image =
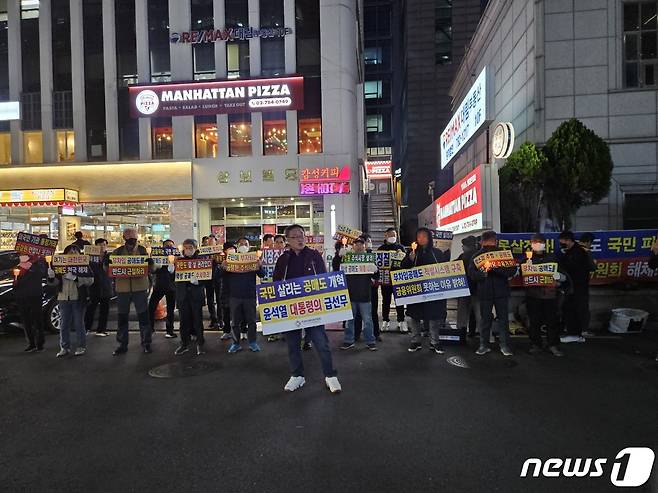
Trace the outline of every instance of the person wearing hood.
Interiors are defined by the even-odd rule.
[[[129,335],[129,314],[131,302],[133,304],[138,316],[142,350],[146,354],[151,354],[152,333],[148,310],[148,301],[149,279],[148,269],[144,276],[127,278],[115,278],[115,287],[117,296],[118,316],[117,341],[119,345],[113,353],[115,356],[124,354],[128,351]],[[138,244],[138,234],[135,228],[125,228],[123,234],[125,244],[114,250],[112,255],[123,256],[149,256],[144,246]],[[106,257],[106,262],[111,263],[111,257]],[[152,262],[149,258],[148,263],[150,268]]]
[[[541,328],[544,324],[547,329],[547,335],[548,351],[557,357],[564,356],[559,348],[560,340],[557,316],[558,309],[557,298],[557,288],[555,284],[546,286],[533,286],[525,288],[526,296],[526,306],[530,324],[529,335],[531,342],[530,354],[540,353],[543,349]],[[531,239],[532,256],[527,262],[533,265],[538,265],[558,262],[555,256],[546,252],[546,239],[541,233],[535,233]],[[556,283],[566,281],[566,276],[558,271],[552,275]]]
[[[24,352],[40,352],[44,350],[45,339],[43,325],[42,309],[43,289],[43,281],[46,276],[47,265],[43,258],[33,255],[20,254],[18,267],[19,273],[15,277],[13,285],[14,298],[17,304],[20,318],[28,345]]]
[[[475,336],[475,331],[479,329],[481,322],[481,318],[479,301],[477,295],[477,279],[468,278],[470,292],[470,296],[458,298],[457,327],[467,333],[469,337]],[[461,240],[463,251],[456,259],[463,262],[465,270],[467,269],[477,249],[477,239],[473,236],[469,236]],[[472,310],[475,316],[475,327],[469,327],[469,322]]]
[[[155,315],[158,305],[164,296],[166,303],[166,329],[165,338],[173,338],[177,337],[174,331],[174,322],[176,302],[176,288],[174,280],[174,274],[169,271],[168,266],[154,266],[154,281],[148,307],[150,324],[152,332],[155,332]],[[175,242],[169,238],[162,243],[163,248],[171,249],[176,248]]]
[[[204,336],[203,317],[202,310],[205,296],[204,287],[193,274],[189,281],[180,281],[175,283],[176,297],[176,303],[179,311],[180,319],[180,328],[181,344],[175,351],[174,355],[181,355],[189,351],[190,347],[192,334],[196,335],[196,352],[198,356],[204,353],[204,345],[205,341]],[[186,239],[183,243],[183,250],[182,254],[184,259],[196,259],[200,258],[198,254],[197,243],[195,239]],[[175,268],[174,264],[169,264],[167,268],[169,274],[175,275]]]
[[[477,284],[477,295],[479,300],[481,317],[479,347],[475,354],[484,355],[491,351],[489,339],[493,322],[493,308],[495,307],[497,319],[497,325],[500,342],[501,353],[505,356],[513,356],[509,343],[510,338],[509,329],[509,316],[508,312],[510,292],[509,281],[517,272],[517,267],[493,267],[485,265],[481,271],[475,264],[474,259],[480,255],[485,253],[504,250],[497,246],[497,234],[493,231],[487,231],[482,234],[481,247],[473,256],[467,268],[469,279],[474,279]]]
[[[93,275],[86,277],[76,275],[70,272],[62,275],[56,275],[54,271],[48,268],[48,284],[57,286],[58,293],[57,297],[60,315],[60,351],[55,355],[59,358],[69,355],[71,351],[71,329],[77,333],[77,346],[74,355],[79,356],[86,354],[86,332],[83,320],[83,315],[88,296],[88,289],[94,282]],[[80,255],[82,250],[74,243],[64,249],[64,254]]]
[[[442,355],[444,351],[440,339],[440,329],[445,326],[447,314],[447,303],[445,299],[410,304],[407,309],[410,319],[410,327],[412,334],[412,339],[408,349],[409,353],[422,349],[422,343],[423,321],[429,321],[430,337],[430,350]],[[417,247],[409,252],[401,264],[401,269],[408,269],[422,266],[450,261],[450,254],[434,248],[432,235],[429,229],[423,227],[418,229],[416,233],[416,241]]]
[[[382,325],[381,330],[386,331],[391,330],[390,323],[390,311],[393,289],[390,283],[386,284],[382,282],[381,286],[382,304]],[[398,241],[398,236],[395,228],[388,228],[384,235],[385,237],[384,244],[379,247],[377,251],[386,251],[405,252],[404,248]],[[399,331],[405,333],[409,331],[405,321],[405,307],[396,305],[396,317]]]
[[[259,352],[261,349],[257,342],[256,276],[264,278],[266,274],[259,258],[257,271],[247,272],[228,272],[226,260],[222,266],[223,282],[227,282],[230,295],[229,301],[233,334],[233,342],[227,352],[234,354],[241,350],[241,331],[243,324],[246,324],[249,348],[253,352]],[[248,239],[243,237],[238,240],[237,253],[245,254],[249,252],[250,247]]]

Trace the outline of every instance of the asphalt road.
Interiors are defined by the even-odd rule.
[[[113,338],[91,338],[87,356],[56,360],[56,336],[48,336],[46,353],[23,355],[24,341],[18,336],[0,336],[0,483],[2,491],[56,492],[166,492],[170,491],[225,492],[545,492],[616,492],[609,479],[614,457],[624,447],[649,446],[658,452],[658,363],[653,362],[656,342],[611,340],[566,346],[566,358],[526,355],[527,342],[516,339],[516,356],[507,360],[498,352],[480,358],[473,354],[473,348],[451,347],[442,357],[425,350],[411,354],[406,351],[408,335],[386,334],[377,354],[365,350],[333,353],[344,393],[331,396],[324,386],[316,354],[305,353],[307,385],[291,395],[281,390],[288,377],[285,343],[262,343],[263,352],[227,355],[216,333],[209,333],[207,355],[174,357],[175,342],[156,334],[153,355],[141,355],[134,332],[128,355],[112,358]],[[524,460],[531,458],[608,458],[603,478],[519,478]],[[148,371],[171,362],[170,373],[197,375],[153,378]],[[637,491],[658,492],[657,464],[651,480]],[[469,368],[454,367],[446,359],[460,355]],[[340,332],[329,334],[334,348],[340,343]]]

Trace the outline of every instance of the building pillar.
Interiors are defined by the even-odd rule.
[[[82,0],[70,0],[70,19],[71,53],[72,93],[73,125],[75,139],[75,161],[84,162],[88,160],[87,149],[86,116],[85,89],[84,57],[83,4]]]
[[[228,114],[218,114],[217,119],[218,137],[219,147],[218,158],[227,158],[229,154]],[[227,76],[227,67],[226,42],[219,41],[214,44],[215,56],[215,71],[217,79],[225,79]],[[225,5],[224,0],[214,0],[213,4],[214,20],[215,29],[224,29],[225,25]]]
[[[194,155],[194,116],[173,116],[172,120],[173,142],[173,158],[191,159]],[[182,81],[193,80],[193,60],[192,45],[188,43],[175,43],[170,45],[170,61],[172,81]],[[168,0],[170,32],[182,32],[190,30],[191,16],[191,6],[189,1]]]
[[[56,142],[53,127],[53,78],[51,4],[51,0],[41,0],[39,6],[39,45],[40,67],[40,81],[41,89],[40,93],[41,105],[41,119],[43,154],[43,163],[50,163],[58,161],[56,150]]]
[[[148,0],[135,0],[135,5],[136,47],[136,53],[138,76],[139,83],[149,83],[151,80],[150,63],[150,54],[148,32]],[[151,118],[139,118],[139,138],[140,160],[152,160]]]
[[[118,111],[117,76],[116,45],[115,16],[115,4],[114,0],[102,0],[103,36],[104,89],[105,103],[107,160],[110,161],[118,161],[120,157],[119,130]]]
[[[295,14],[295,0],[284,0],[284,27],[289,27],[293,29],[293,34],[284,37],[285,60],[285,74],[296,74],[296,37]],[[288,155],[298,155],[298,131],[297,110],[292,111],[286,111],[286,115],[288,142]]]
[[[9,100],[21,102],[22,84],[22,75],[21,32],[20,28],[21,22],[21,17],[20,2],[14,1],[7,2],[8,24],[8,61],[9,83]],[[11,143],[11,164],[23,164],[23,144],[21,120],[10,121]]]

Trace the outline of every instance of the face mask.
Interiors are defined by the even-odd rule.
[[[137,239],[135,238],[130,238],[125,240],[127,246],[132,247],[134,247],[137,243]]]
[[[249,247],[243,245],[238,247],[238,253],[248,253],[249,249]]]
[[[372,247],[372,242],[367,242],[366,245],[366,249],[371,249]]]
[[[533,243],[532,246],[532,250],[538,252],[544,252],[545,250],[546,245],[543,243]]]
[[[397,240],[398,239],[394,236],[392,237],[388,237],[386,241],[390,244],[395,244]]]
[[[560,243],[560,247],[562,251],[565,251],[568,247],[569,246],[565,243]]]

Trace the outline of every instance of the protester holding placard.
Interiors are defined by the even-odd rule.
[[[178,336],[174,333],[174,321],[176,302],[176,288],[174,280],[174,274],[170,272],[168,266],[172,264],[168,261],[168,265],[157,265],[153,264],[154,278],[153,287],[149,301],[148,309],[149,313],[149,319],[152,332],[155,332],[155,316],[156,310],[162,298],[165,298],[167,315],[166,316],[166,326],[165,338],[174,338]],[[163,253],[169,261],[170,256],[176,257],[177,248],[173,240],[168,239],[162,242]],[[150,255],[154,256],[152,250]]]
[[[447,304],[445,299],[416,303],[408,305],[407,312],[411,319],[410,328],[413,335],[408,349],[409,353],[422,349],[422,321],[429,321],[430,335],[430,350],[440,354],[444,352],[440,338],[440,329],[445,326],[447,314]],[[443,252],[433,247],[432,234],[428,228],[419,228],[416,233],[416,241],[411,250],[402,262],[401,269],[408,269],[421,266],[446,262],[450,260],[449,252]]]
[[[481,322],[481,317],[479,301],[477,294],[477,281],[469,277],[470,296],[458,298],[457,328],[467,332],[469,337],[475,336],[475,331],[479,329]],[[461,240],[463,252],[456,259],[463,261],[465,268],[469,265],[477,249],[477,239],[473,236],[469,236]],[[475,317],[475,327],[470,327],[469,323],[472,311]]]
[[[113,291],[112,280],[108,275],[107,271],[104,266],[108,242],[103,238],[99,238],[95,240],[95,247],[99,249],[99,256],[90,255],[90,268],[94,276],[94,282],[89,289],[89,300],[85,312],[85,328],[87,332],[91,331],[93,326],[96,309],[99,308],[99,315],[98,324],[95,332],[96,336],[104,337],[108,336],[107,329],[107,324],[109,312],[109,306]],[[85,254],[89,247],[85,247]]]
[[[224,341],[231,340],[232,338],[231,316],[230,309],[230,287],[228,279],[220,268],[218,271],[217,283],[219,291],[218,315],[221,312],[222,328],[223,333],[220,340]],[[224,243],[223,248],[224,258],[229,254],[237,253],[234,243],[228,241]]]
[[[479,347],[475,354],[483,355],[491,351],[489,339],[493,321],[493,309],[495,306],[500,342],[500,351],[505,356],[512,356],[513,354],[510,348],[509,319],[508,310],[510,293],[509,280],[516,274],[517,270],[510,252],[508,256],[503,249],[497,246],[497,234],[493,231],[487,231],[482,234],[481,241],[481,249],[476,252],[468,267],[468,277],[477,281],[477,294],[480,304],[481,319]],[[500,254],[489,255],[493,252],[503,252]],[[493,260],[482,260],[492,256]]]
[[[382,309],[382,331],[386,331],[390,330],[390,313],[391,301],[393,293],[393,289],[390,282],[390,271],[400,267],[391,265],[388,272],[382,272],[381,279]],[[377,251],[405,252],[404,248],[398,241],[398,237],[395,228],[388,228],[384,234],[385,238],[384,244],[379,247]],[[399,331],[404,333],[408,332],[405,320],[405,311],[404,306],[396,306],[396,317]]]
[[[180,316],[180,324],[181,344],[175,351],[175,355],[181,355],[189,351],[191,342],[191,336],[196,335],[196,351],[197,355],[203,354],[205,341],[204,336],[203,318],[202,311],[204,300],[204,287],[194,273],[187,280],[175,282],[176,300]],[[186,239],[183,243],[183,260],[202,259],[198,254],[196,241],[192,239]],[[169,274],[174,274],[174,265],[170,264],[167,268]]]
[[[378,269],[375,277],[371,279],[371,312],[373,323],[373,331],[375,338],[378,342],[381,342],[379,318],[379,281],[381,277],[381,271]],[[359,342],[363,326],[363,321],[358,313],[354,320],[354,326],[355,340]],[[372,246],[372,239],[370,235],[365,232],[361,237],[365,242],[366,253],[373,253]]]
[[[130,277],[115,277],[115,285],[118,301],[118,320],[117,341],[119,345],[114,351],[113,355],[120,355],[127,352],[129,340],[129,314],[131,302],[133,304],[138,316],[142,350],[146,354],[151,353],[152,333],[148,311],[149,267],[152,263],[145,248],[137,244],[138,236],[137,231],[133,228],[126,228],[123,233],[125,244],[112,252],[108,259],[108,268],[112,269],[112,263],[122,261],[121,257],[128,257],[124,260],[134,261],[145,259],[146,264],[136,264],[138,268],[131,268],[121,269],[121,272],[127,272]]]
[[[233,342],[227,351],[231,354],[236,353],[242,349],[240,343],[242,326],[246,323],[249,348],[253,353],[261,350],[257,342],[256,278],[266,276],[261,261],[257,260],[253,270],[241,272],[230,272],[228,260],[222,264],[222,270],[223,282],[227,282],[230,295],[229,302],[233,334]],[[243,237],[238,240],[237,254],[247,254],[250,248],[248,239]]]
[[[37,255],[20,254],[17,275],[14,276],[13,291],[15,301],[18,307],[20,318],[28,345],[24,352],[43,352],[45,339],[44,335],[42,310],[43,290],[43,281],[46,276],[47,265],[43,258]]]
[[[377,349],[373,327],[371,299],[372,280],[377,277],[376,268],[373,263],[374,273],[353,273],[346,276],[348,289],[352,308],[353,318],[359,316],[363,325],[363,332],[367,348],[372,351],[376,351]],[[339,349],[346,350],[351,349],[355,347],[355,328],[354,319],[347,321],[344,333],[344,341]],[[366,252],[364,239],[360,237],[354,241],[351,255],[358,255]],[[339,255],[337,260],[341,263],[348,255]]]
[[[277,263],[273,277],[274,281],[278,281],[326,273],[325,261],[320,253],[307,247],[304,227],[296,224],[287,227],[285,233],[290,249],[280,257]],[[342,388],[337,378],[324,325],[306,328],[306,332],[310,337],[321,360],[326,385],[332,393],[340,392]],[[292,330],[287,333],[286,337],[290,367],[292,375],[283,390],[291,392],[301,388],[305,383],[301,344],[301,330]]]
[[[557,284],[566,280],[566,276],[558,271],[556,257],[552,254],[546,252],[546,239],[542,234],[538,233],[531,238],[531,251],[526,262],[522,267],[526,296],[526,304],[529,321],[529,335],[531,342],[530,354],[535,354],[543,351],[541,328],[545,324],[547,331],[548,350],[555,356],[559,357],[564,355],[559,348],[560,340],[558,323]]]
[[[83,320],[83,315],[88,296],[88,289],[94,282],[94,275],[86,276],[77,275],[70,272],[62,274],[57,274],[49,267],[48,272],[48,284],[57,286],[58,293],[57,297],[60,315],[60,351],[55,355],[59,358],[69,355],[71,351],[71,330],[75,330],[77,337],[77,346],[74,355],[79,356],[86,354],[86,332]],[[63,255],[80,255],[80,248],[74,243],[65,248]]]
[[[219,296],[217,288],[216,288],[218,272],[219,267],[216,262],[213,262],[213,277],[211,280],[202,282],[205,290],[206,304],[210,317],[210,322],[209,329],[215,329],[219,328],[219,316],[218,312],[219,310],[217,300]],[[203,246],[210,247],[219,247],[214,236],[203,237]]]

